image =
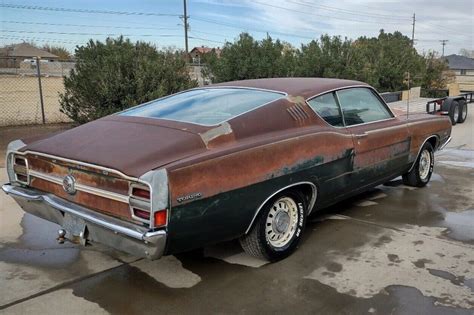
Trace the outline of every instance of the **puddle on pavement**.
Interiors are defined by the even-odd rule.
[[[465,277],[458,277],[451,273],[446,271],[433,269],[427,268],[430,274],[448,280],[452,283],[456,285],[464,285],[465,281]]]
[[[396,306],[391,310],[390,314],[426,314],[435,315],[458,314],[462,315],[467,314],[472,315],[472,310],[455,308],[442,305],[440,305],[439,300],[429,297],[424,296],[420,291],[415,288],[395,285],[385,288],[386,293]],[[377,312],[377,314],[383,314],[386,312]],[[449,302],[445,300],[444,303]]]
[[[474,159],[474,151],[450,149],[446,152],[442,151],[436,156],[437,161],[444,160],[435,166],[435,173],[433,173],[432,180],[427,187],[421,188],[406,187],[400,177],[360,195],[333,206],[331,212],[345,215],[358,219],[370,221],[374,223],[395,227],[405,224],[433,227],[444,227],[448,229],[442,236],[455,240],[474,244],[474,210],[474,184],[472,180],[472,168],[460,168],[458,163],[455,167],[447,167],[447,163],[451,161],[472,163]],[[385,196],[379,199],[375,197],[380,195]]]
[[[0,251],[0,260],[9,263],[16,263],[38,267],[51,268],[55,268],[64,267],[70,265],[78,260],[80,252],[76,245],[66,243],[60,245],[55,239],[59,226],[55,224],[42,219],[25,212],[21,224],[23,231],[17,242],[6,244]]]
[[[448,237],[461,241],[474,242],[474,210],[468,210],[459,213],[453,212],[445,212],[444,224],[449,230]]]
[[[448,149],[443,151],[442,151],[437,154],[437,162],[445,166],[454,168],[469,169],[472,171],[474,168],[474,151],[472,150]]]
[[[470,256],[474,248],[458,243],[440,240],[439,236],[445,230],[442,228],[413,226],[409,228],[400,228],[396,230],[383,229],[378,237],[374,237],[371,242],[357,249],[358,255],[346,252],[325,252],[326,259],[331,259],[331,263],[318,267],[304,277],[322,283],[336,289],[338,293],[351,295],[360,298],[371,298],[389,286],[409,286],[415,288],[425,296],[432,298],[440,304],[451,307],[467,308],[474,308],[474,292],[464,280],[474,278]]]
[[[74,284],[70,286],[74,295],[96,304],[110,313],[121,314],[147,313],[151,310],[157,313],[196,314],[223,313],[311,313],[404,314],[419,314],[420,312],[428,314],[472,314],[470,310],[455,308],[438,304],[435,298],[423,296],[419,290],[409,287],[393,285],[385,288],[371,298],[358,298],[350,295],[338,293],[334,288],[315,281],[298,278],[298,270],[293,268],[292,281],[286,281],[287,274],[277,273],[282,267],[275,264],[256,273],[254,269],[225,263],[219,260],[194,257],[188,254],[183,258],[183,264],[198,272],[204,281],[190,288],[173,289],[162,284],[137,268],[126,265]]]

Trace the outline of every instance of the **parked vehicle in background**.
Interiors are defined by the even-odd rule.
[[[296,249],[302,237],[308,215],[330,205],[402,175],[405,184],[423,188],[430,179],[434,164],[434,151],[442,148],[450,141],[451,123],[447,117],[423,114],[396,116],[373,88],[362,82],[333,79],[309,78],[283,78],[230,82],[189,90],[150,102],[44,139],[25,139],[12,142],[8,147],[7,166],[10,183],[3,186],[3,190],[14,198],[25,211],[62,225],[58,238],[84,244],[99,242],[134,255],[152,259],[218,242],[237,238],[249,254],[273,261],[286,257]]]
[[[426,113],[433,114],[446,115],[450,118],[452,125],[456,125],[458,123],[464,123],[467,117],[468,113],[468,104],[473,102],[473,98],[474,92],[470,92],[468,93],[464,93],[458,96],[452,97],[445,97],[429,101],[426,105]]]
[[[37,59],[24,59],[23,62],[26,63],[30,63],[32,65],[36,65],[37,63]],[[45,59],[39,59],[40,63],[49,63],[49,60]]]

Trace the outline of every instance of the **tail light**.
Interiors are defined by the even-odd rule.
[[[134,183],[130,185],[129,194],[129,202],[132,218],[138,221],[146,223],[150,223],[151,213],[151,209],[150,192],[149,187],[141,184]]]
[[[142,210],[137,208],[133,208],[133,213],[135,216],[148,221],[150,220],[150,211]]]
[[[23,184],[28,185],[29,183],[28,166],[28,162],[26,158],[22,156],[15,155],[13,158],[13,171],[15,176],[15,180],[20,183]]]
[[[145,188],[133,187],[132,190],[132,196],[135,197],[141,198],[143,199],[150,200],[150,192],[147,187],[145,190]]]
[[[129,191],[129,199],[130,209],[132,214],[132,218],[136,220],[141,222],[150,224],[153,218],[153,227],[162,227],[167,225],[167,209],[152,212],[151,207],[151,197],[150,188],[145,185],[137,183],[131,183]]]

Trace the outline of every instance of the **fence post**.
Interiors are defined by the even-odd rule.
[[[45,118],[44,105],[42,89],[41,77],[40,64],[40,56],[36,57],[36,63],[38,80],[39,88],[39,92],[41,108],[42,119],[42,123],[45,124]]]

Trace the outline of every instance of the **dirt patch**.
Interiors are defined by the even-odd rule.
[[[10,75],[0,75],[0,126],[5,126],[40,123],[42,118],[41,109],[41,103],[39,91],[39,85],[37,77],[32,76]],[[64,92],[63,77],[41,77],[44,110],[47,123],[55,123],[68,122],[69,120],[67,116],[60,112],[59,98],[59,94]]]

